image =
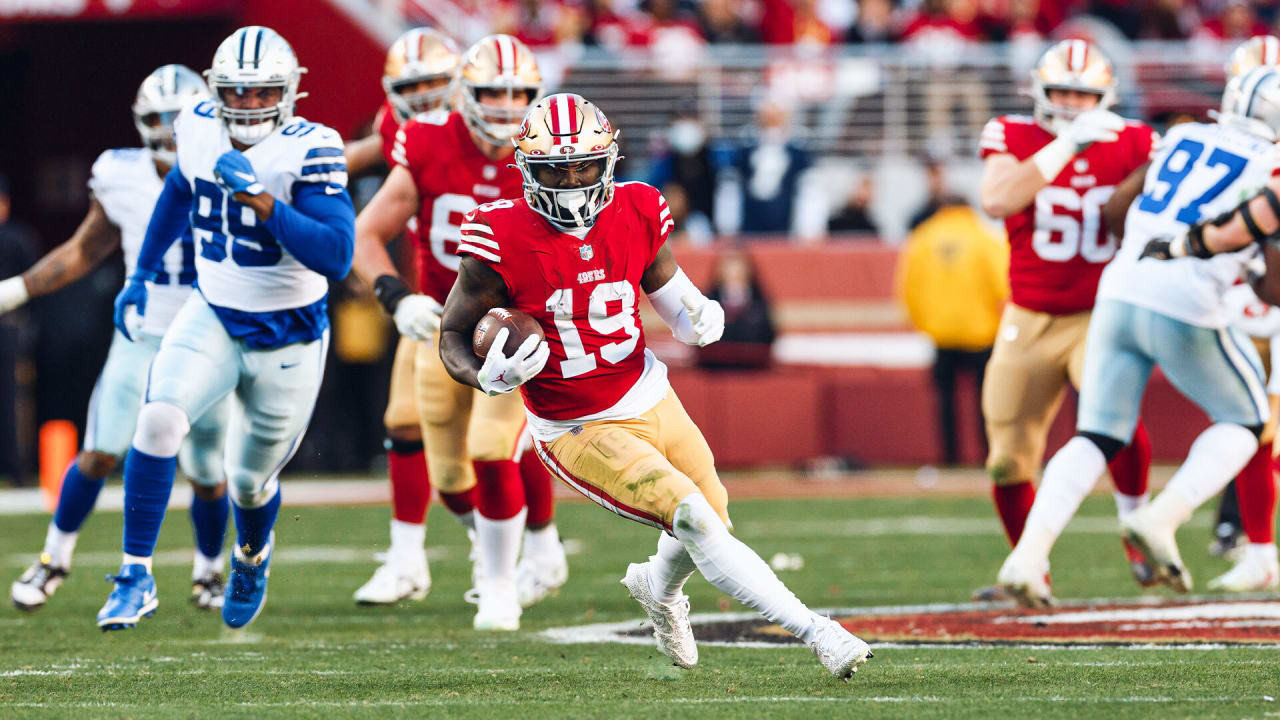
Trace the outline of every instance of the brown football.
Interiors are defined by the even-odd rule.
[[[542,338],[546,336],[535,318],[529,314],[518,309],[493,308],[484,315],[476,326],[473,336],[473,350],[481,358],[486,356],[496,336],[503,327],[508,328],[509,333],[502,351],[510,357],[531,334]]]

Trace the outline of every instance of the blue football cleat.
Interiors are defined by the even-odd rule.
[[[252,622],[262,610],[266,600],[270,558],[274,547],[274,533],[272,533],[265,549],[254,558],[246,557],[239,546],[234,549],[229,580],[227,585],[222,613],[224,623],[230,628],[241,628]]]
[[[114,587],[106,603],[97,615],[97,624],[103,631],[128,629],[135,627],[141,618],[153,615],[158,607],[158,599],[154,577],[140,564],[122,565],[118,575],[108,575],[107,580],[114,582]]]

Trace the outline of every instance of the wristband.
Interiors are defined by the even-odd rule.
[[[1035,164],[1045,181],[1051,183],[1057,177],[1076,154],[1076,149],[1073,144],[1062,138],[1057,138],[1042,148],[1031,157],[1031,161]]]
[[[398,276],[387,274],[378,277],[374,283],[374,294],[376,298],[383,306],[389,314],[394,315],[397,306],[402,299],[411,294],[411,290]]]

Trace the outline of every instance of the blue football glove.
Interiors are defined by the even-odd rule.
[[[137,330],[140,326],[139,320],[145,313],[147,298],[146,280],[148,276],[144,271],[139,271],[129,278],[125,285],[115,298],[113,320],[116,327],[130,342],[134,341],[130,330]]]
[[[265,187],[258,181],[253,167],[249,160],[238,150],[233,149],[226,152],[219,157],[214,168],[214,175],[219,184],[228,192],[232,194],[242,192],[252,196],[256,196],[265,192]]]

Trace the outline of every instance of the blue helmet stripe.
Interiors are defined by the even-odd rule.
[[[1259,85],[1268,77],[1273,74],[1272,70],[1264,68],[1257,68],[1247,77],[1246,82],[1249,86],[1246,94],[1247,100],[1244,116],[1250,118],[1252,105]]]
[[[238,65],[242,70],[244,67],[244,60],[245,40],[248,32],[243,30],[240,33],[240,38],[238,54]]]
[[[257,36],[255,40],[254,59],[254,68],[258,70],[262,47],[262,42],[265,30],[265,28],[259,28]]]

